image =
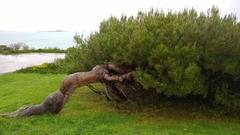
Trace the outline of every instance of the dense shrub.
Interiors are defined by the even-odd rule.
[[[44,63],[40,65],[29,67],[18,70],[15,72],[24,73],[34,73],[47,74],[51,73],[52,74],[64,74],[66,73],[65,70],[63,70],[61,69],[59,64],[60,64],[64,63],[62,61],[64,60],[60,59],[56,59],[54,63]]]
[[[135,17],[130,17],[122,16],[121,18],[111,17],[101,23],[99,31],[91,34],[88,39],[84,39],[80,36],[75,36],[75,40],[77,44],[74,48],[70,48],[67,53],[66,60],[68,72],[73,72],[81,70],[88,70],[95,65],[110,62],[131,66],[136,70],[135,79],[143,85],[145,89],[155,89],[159,92],[167,96],[174,96],[183,97],[191,95],[196,95],[200,96],[206,100],[218,104],[224,105],[231,109],[240,109],[240,27],[240,23],[236,21],[235,15],[228,15],[220,17],[218,9],[214,7],[206,13],[202,13],[198,14],[194,9],[176,13],[169,12],[167,13],[151,10],[145,13],[141,12]]]

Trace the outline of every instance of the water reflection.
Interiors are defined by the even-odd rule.
[[[19,69],[28,67],[36,65],[38,65],[48,62],[46,63],[50,63],[52,62],[57,58],[64,58],[65,54],[45,53],[30,53],[26,54],[10,55],[0,55],[0,74],[11,72],[15,71]]]

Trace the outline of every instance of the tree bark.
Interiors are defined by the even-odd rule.
[[[127,93],[122,89],[127,89],[127,81],[132,81],[133,79],[133,71],[129,68],[123,67],[113,64],[106,64],[104,65],[98,65],[94,67],[91,71],[87,72],[78,72],[71,74],[65,78],[61,85],[60,89],[50,94],[45,98],[41,104],[29,106],[25,106],[20,108],[16,111],[11,113],[2,114],[1,116],[6,117],[30,116],[35,115],[40,115],[46,113],[59,113],[72,94],[76,88],[82,86],[97,82],[101,82],[105,84],[106,88],[104,95],[110,100],[117,103],[120,102],[126,101],[129,97]]]

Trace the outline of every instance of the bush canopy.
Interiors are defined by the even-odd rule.
[[[65,61],[67,64],[64,65],[69,72],[88,70],[98,64],[109,63],[109,62],[132,67],[135,71],[135,80],[141,84],[146,90],[151,89],[155,89],[160,93],[169,97],[173,96],[182,97],[196,95],[215,104],[223,105],[231,109],[240,109],[240,24],[234,15],[226,15],[221,17],[219,11],[215,6],[206,13],[202,13],[198,14],[194,9],[190,10],[185,10],[181,12],[171,12],[165,13],[161,11],[151,10],[148,12],[139,12],[136,17],[132,16],[130,17],[122,16],[121,18],[111,17],[107,20],[101,22],[99,31],[91,34],[86,40],[77,34],[74,38],[77,44],[76,46],[68,49]]]

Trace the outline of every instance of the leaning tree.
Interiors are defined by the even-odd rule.
[[[76,88],[86,85],[92,90],[97,93],[104,96],[109,100],[114,102],[117,106],[117,103],[125,101],[128,99],[133,100],[141,99],[144,95],[143,91],[140,95],[139,88],[134,81],[133,76],[133,71],[131,68],[123,67],[118,65],[112,64],[104,64],[102,65],[98,65],[94,67],[91,71],[85,72],[78,72],[71,74],[66,77],[62,83],[61,87],[56,91],[50,94],[45,98],[41,104],[29,106],[24,106],[20,108],[16,111],[11,113],[2,114],[3,117],[12,117],[23,116],[40,115],[44,113],[56,113],[60,112],[63,106],[67,101]],[[104,83],[106,89],[101,91],[97,90],[89,84],[99,82]]]
[[[166,13],[152,10],[148,12],[139,12],[136,17],[130,17],[122,16],[121,18],[111,17],[100,24],[99,31],[91,34],[87,39],[77,35],[74,38],[76,42],[76,46],[68,49],[65,59],[57,62],[58,70],[66,71],[70,74],[63,82],[59,90],[51,94],[39,105],[24,107],[13,113],[8,114],[5,116],[25,116],[49,112],[58,113],[62,108],[64,104],[73,92],[78,86],[87,85],[90,89],[116,104],[129,100],[134,101],[139,104],[142,102],[148,102],[152,103],[157,101],[159,95],[167,97],[179,97],[183,98],[196,96],[207,102],[217,105],[222,105],[231,110],[240,110],[240,28],[240,24],[234,15],[226,15],[221,17],[217,8],[214,7],[206,13],[202,13],[198,14],[195,10],[187,10],[177,13],[170,12]],[[99,82],[104,85],[103,90],[96,90],[90,83]]]

